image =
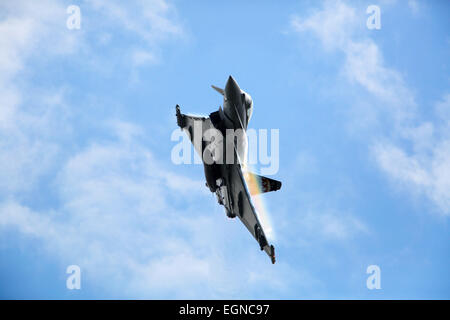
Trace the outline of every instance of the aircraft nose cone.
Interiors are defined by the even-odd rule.
[[[241,91],[237,83],[231,75],[230,75],[226,84],[225,91],[225,93],[227,100],[231,101],[235,101],[236,105],[237,103],[237,102],[240,97]]]

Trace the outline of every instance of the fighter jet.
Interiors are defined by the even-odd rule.
[[[247,141],[246,130],[253,111],[253,102],[249,94],[242,90],[232,76],[229,77],[224,90],[215,86],[211,87],[223,96],[223,108],[211,113],[208,117],[194,116],[181,113],[179,105],[176,106],[177,125],[186,132],[203,162],[206,181],[206,185],[212,193],[215,193],[219,204],[224,206],[228,218],[238,217],[257,241],[261,250],[264,250],[271,259],[272,263],[275,263],[275,251],[274,246],[269,244],[262,226],[251,200],[251,194],[280,190],[282,182],[249,172],[246,167]],[[246,181],[256,181],[257,187],[250,189]]]

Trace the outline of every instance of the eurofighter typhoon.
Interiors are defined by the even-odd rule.
[[[275,191],[281,188],[281,182],[246,171],[247,139],[246,130],[253,111],[253,103],[250,95],[240,89],[236,81],[230,75],[224,89],[211,86],[223,96],[223,108],[219,107],[218,111],[213,112],[207,117],[193,116],[181,113],[179,105],[176,106],[177,124],[189,137],[195,149],[202,159],[206,181],[206,185],[212,193],[215,193],[219,204],[224,206],[228,218],[238,217],[257,241],[261,250],[264,250],[271,259],[272,263],[275,263],[275,251],[274,246],[269,244],[264,231],[251,200],[251,194]],[[246,180],[256,182],[257,188],[249,189]]]

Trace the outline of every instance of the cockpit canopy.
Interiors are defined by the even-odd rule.
[[[252,115],[253,109],[253,102],[251,96],[247,93],[243,91],[242,90],[243,101],[246,109],[247,117],[247,125]]]

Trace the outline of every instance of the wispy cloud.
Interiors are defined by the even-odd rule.
[[[97,52],[93,54],[98,36],[104,39],[103,44],[111,42],[111,34],[105,33],[100,25],[107,22],[112,26],[125,27],[125,32],[129,32],[128,37],[135,40],[134,45],[120,53],[129,59],[128,66],[132,68],[155,63],[159,60],[156,56],[162,41],[173,36],[182,36],[183,32],[176,18],[175,8],[165,1],[138,1],[134,6],[119,6],[117,2],[107,1],[87,1],[81,4],[82,25],[80,30],[72,31],[67,29],[65,23],[67,17],[66,8],[60,1],[46,0],[39,3],[27,1],[17,1],[13,4],[6,2],[0,3],[0,9],[3,13],[0,22],[0,44],[2,49],[0,53],[0,149],[0,190],[17,191],[23,188],[32,186],[34,181],[47,169],[55,158],[62,138],[67,136],[72,125],[67,119],[71,111],[65,99],[66,87],[51,87],[47,88],[29,80],[33,74],[33,62],[50,63],[50,57],[70,57],[74,62],[95,60],[96,69],[109,69]],[[51,130],[59,131],[56,136]]]
[[[98,16],[107,19],[108,25],[128,33],[132,46],[121,48],[130,65],[139,66],[157,61],[158,48],[167,38],[182,36],[183,32],[177,19],[175,8],[166,1],[138,1],[133,8],[111,1],[86,1],[81,4],[82,21],[80,31],[72,32],[65,28],[66,9],[59,1],[38,2],[18,1],[14,5],[2,2],[0,26],[0,103],[0,232],[15,230],[20,234],[36,240],[63,264],[77,264],[95,279],[96,286],[121,297],[173,298],[238,297],[264,297],[265,288],[274,288],[280,292],[287,290],[289,267],[281,262],[274,270],[269,260],[257,250],[257,245],[235,220],[230,224],[222,211],[218,215],[215,200],[211,197],[211,207],[204,200],[209,194],[203,182],[180,175],[158,158],[146,144],[148,132],[134,123],[112,116],[105,119],[95,119],[98,135],[92,134],[80,139],[86,124],[74,117],[79,107],[72,105],[67,94],[75,84],[70,82],[58,88],[33,82],[31,76],[36,61],[45,64],[52,58],[69,57],[75,61],[88,61],[94,57],[98,69],[106,66],[95,46],[113,45],[116,35],[109,30],[96,30],[94,24],[103,21],[87,18]],[[42,207],[37,208],[27,199],[45,194],[49,201]],[[247,250],[237,244],[244,242],[254,245]],[[92,33],[84,33],[89,27]],[[259,276],[253,275],[256,268]]]
[[[176,19],[176,11],[175,7],[165,0],[135,1],[133,6],[123,6],[119,1],[97,0],[91,0],[86,2],[90,4],[94,10],[101,12],[102,16],[113,24],[118,24],[122,27],[137,34],[141,38],[151,44],[174,35],[180,36],[184,33],[182,28]]]
[[[0,55],[0,154],[0,191],[11,192],[29,188],[33,183],[49,166],[57,151],[58,147],[48,130],[58,124],[65,115],[63,92],[55,89],[51,93],[35,96],[33,100],[29,99],[23,75],[28,71],[27,61],[36,55],[36,50],[45,57],[49,54],[70,54],[74,49],[74,36],[64,34],[64,28],[58,28],[55,16],[65,17],[65,9],[55,1],[45,1],[40,4],[23,1],[18,1],[14,5],[6,3],[0,5],[4,17],[0,22],[0,44],[2,48]],[[32,105],[23,105],[26,100]],[[43,47],[43,42],[49,43]]]
[[[413,15],[417,15],[420,11],[420,6],[417,0],[408,0],[408,5],[410,9],[413,14]]]
[[[372,115],[380,122],[387,122],[388,131],[373,130],[369,138],[371,145],[370,149],[381,170],[394,180],[399,182],[408,189],[424,194],[434,203],[442,214],[450,215],[450,189],[447,182],[450,174],[450,155],[448,151],[450,129],[448,123],[437,114],[436,122],[425,122],[420,119],[414,93],[407,85],[403,75],[393,68],[386,65],[380,46],[368,36],[363,13],[357,16],[355,8],[343,1],[326,1],[321,9],[304,18],[297,16],[292,17],[291,24],[293,30],[299,33],[311,32],[320,40],[327,52],[341,52],[344,56],[341,72],[351,84],[358,84],[373,100],[368,106]],[[446,97],[440,104],[440,109],[446,109]],[[412,151],[408,149],[407,145],[413,145]]]
[[[230,237],[234,239],[250,240],[247,234],[226,226],[225,214],[214,215],[199,209],[207,206],[202,200],[208,193],[202,181],[194,181],[173,173],[156,159],[150,150],[139,142],[139,134],[123,135],[124,124],[134,133],[140,130],[131,124],[120,123],[114,130],[116,138],[101,144],[94,142],[68,159],[59,171],[56,181],[60,206],[54,207],[47,211],[35,210],[13,199],[0,202],[0,227],[14,229],[30,237],[40,239],[48,251],[58,255],[63,262],[78,265],[96,279],[97,285],[108,287],[111,277],[116,279],[114,286],[119,291],[114,293],[125,297],[170,298],[184,298],[254,296],[257,289],[269,288],[282,291],[286,289],[286,272],[276,273],[269,261],[256,250],[247,251],[238,250],[237,245],[229,242]],[[259,271],[260,281],[246,288],[256,267]],[[233,263],[228,263],[225,259],[233,257]],[[231,271],[239,267],[239,275]],[[289,268],[281,263],[281,270]],[[211,199],[211,208],[216,203]]]
[[[182,40],[186,37],[186,30],[178,17],[177,11],[174,5],[169,2],[164,0],[138,1],[133,1],[131,5],[124,5],[119,1],[95,0],[86,1],[87,7],[87,14],[93,22],[89,24],[90,31],[89,36],[92,38],[97,38],[102,39],[104,45],[112,44],[119,39],[123,39],[123,34],[127,35],[126,39],[133,43],[129,52],[124,54],[130,61],[130,67],[137,67],[154,64],[160,60],[161,52],[161,44],[171,39]]]
[[[401,133],[407,141],[411,143],[412,147],[412,151],[406,152],[404,148],[392,142],[380,140],[371,148],[379,165],[394,181],[404,185],[416,193],[424,193],[435,203],[439,211],[446,215],[450,215],[450,119],[449,115],[450,105],[449,95],[445,95],[442,101],[436,103],[436,112],[439,116],[435,123],[429,122],[425,122],[415,127],[401,129]]]
[[[63,258],[77,264],[97,277],[102,282],[107,279],[101,273],[110,273],[127,274],[130,282],[136,285],[140,280],[148,278],[148,289],[141,288],[141,294],[145,292],[151,296],[157,296],[158,289],[162,295],[176,286],[184,286],[183,277],[192,278],[192,272],[196,272],[196,279],[207,279],[212,277],[209,257],[195,247],[202,246],[201,239],[197,233],[202,229],[213,228],[214,219],[194,214],[191,199],[196,199],[196,194],[204,195],[202,181],[191,181],[185,177],[179,177],[161,166],[149,150],[140,145],[132,135],[107,143],[94,143],[78,153],[71,156],[60,170],[56,182],[61,206],[53,208],[48,211],[37,211],[14,200],[2,202],[0,212],[0,224],[4,227],[14,227],[24,234],[41,239],[47,248]],[[180,196],[180,186],[173,186],[176,181],[190,184],[189,195],[176,200],[174,195]],[[184,268],[179,268],[179,263],[183,260],[190,263]],[[177,269],[177,278],[167,270]],[[127,285],[123,285],[122,290],[131,290]],[[123,131],[116,129],[118,134],[123,137]]]

